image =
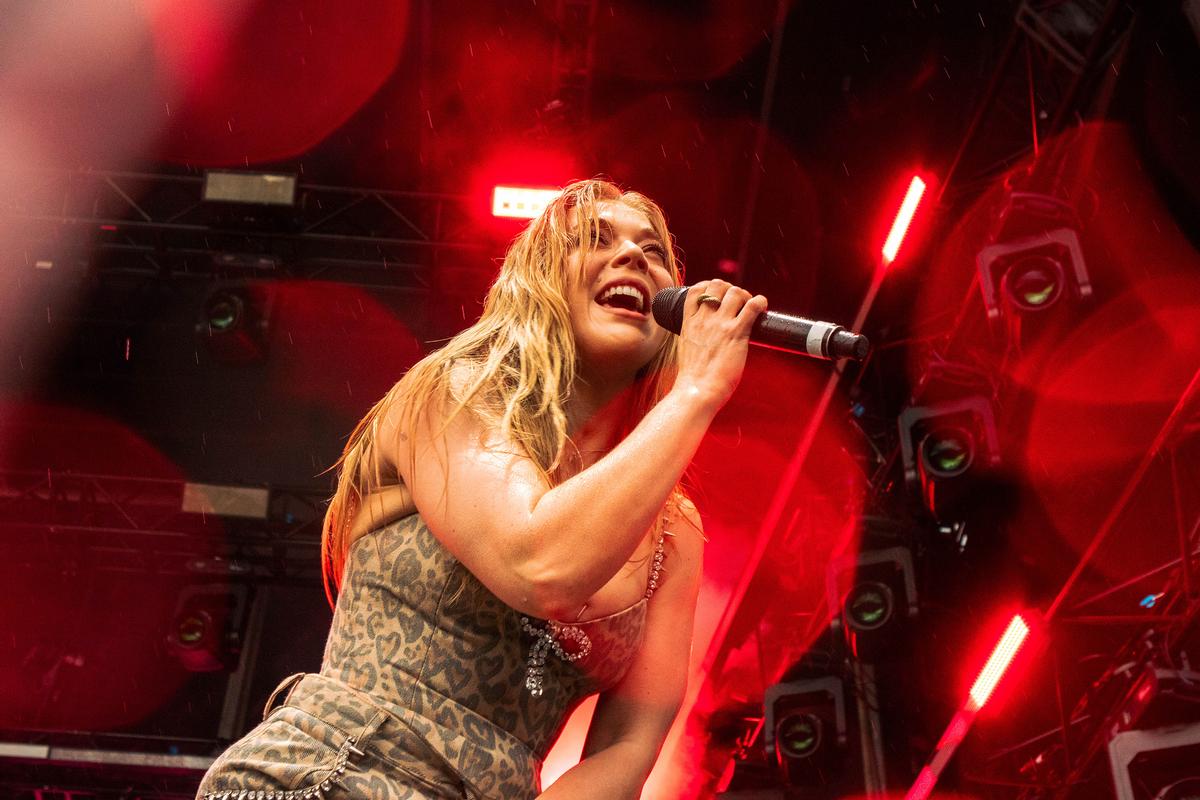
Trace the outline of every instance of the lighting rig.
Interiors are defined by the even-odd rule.
[[[1186,654],[1198,647],[1196,624],[1200,606],[1191,587],[1200,526],[1189,521],[1178,475],[1165,474],[1189,459],[1175,458],[1177,443],[1195,413],[1196,376],[1175,409],[1041,621],[1040,631],[1050,648],[1065,648],[1069,633],[1078,626],[1115,631],[1132,626],[1135,631],[1122,649],[1098,655],[1111,666],[1082,693],[1075,706],[1056,659],[1071,657],[1055,652],[1054,685],[1027,689],[1063,706],[1061,726],[1013,747],[973,753],[959,772],[959,785],[992,786],[999,797],[1077,799],[1114,795],[1118,799],[1187,798],[1196,788],[1196,764],[1200,763],[1200,711]],[[1031,172],[1032,183],[1009,184],[994,212],[992,227],[976,258],[977,282],[984,312],[1012,356],[1018,359],[1053,325],[1068,325],[1085,313],[1094,286],[1086,255],[1086,223],[1073,203],[1057,191],[1059,164],[1042,165]],[[961,168],[978,129],[1007,84],[1002,72],[1021,43],[1028,54],[1047,52],[1072,75],[1060,109],[1049,116],[1030,105],[1035,156],[1042,136],[1062,131],[1068,112],[1080,102],[1104,57],[1118,64],[1132,23],[1131,8],[1082,3],[1045,4],[1023,3],[1002,62],[951,170]],[[953,514],[943,513],[929,482],[955,479],[957,469],[977,463],[976,452],[989,461],[1007,432],[993,420],[990,402],[956,400],[962,412],[971,407],[975,423],[955,426],[974,435],[931,436],[917,425],[937,417],[932,404],[905,409],[899,423],[906,479],[921,492],[925,505],[952,535]],[[1120,586],[1108,588],[1071,605],[1105,539],[1145,535],[1128,507],[1142,485],[1174,485],[1180,557]],[[912,781],[908,799],[927,797],[972,725],[965,706],[950,722],[922,771]],[[1058,27],[1067,18],[1075,19],[1074,35],[1091,32],[1092,41],[1073,45]],[[1129,603],[1131,591],[1142,598],[1140,609],[1110,605],[1119,597]],[[1099,608],[1107,601],[1109,614],[1081,613],[1083,607]],[[1013,683],[1029,679],[1020,670],[1004,679]],[[1008,387],[997,385],[995,397],[1005,401]],[[1035,78],[1032,58],[1027,59],[1030,87]],[[1039,81],[1040,91],[1054,81]]]
[[[249,172],[216,171],[202,174],[155,174],[91,170],[35,172],[27,176],[25,194],[6,204],[2,215],[13,222],[54,226],[55,241],[80,241],[89,244],[91,266],[101,277],[142,275],[153,278],[298,278],[326,280],[370,288],[424,291],[429,285],[431,269],[452,253],[476,254],[485,251],[465,197],[427,192],[375,190],[306,184],[291,176]],[[52,242],[32,242],[27,249],[30,254],[57,246]]]
[[[8,471],[0,474],[1,543],[35,540],[63,556],[63,566],[78,562],[110,583],[122,574],[149,575],[178,589],[165,602],[162,631],[137,628],[145,649],[186,675],[188,691],[178,693],[180,705],[195,696],[211,698],[211,713],[189,713],[171,703],[123,732],[6,731],[0,742],[0,787],[45,786],[50,775],[57,784],[103,793],[153,783],[157,797],[191,796],[196,779],[219,749],[249,727],[260,685],[260,649],[266,616],[304,587],[305,597],[320,598],[320,526],[329,492],[323,488],[217,485],[114,475]],[[325,280],[378,292],[425,296],[436,281],[489,249],[466,198],[442,194],[356,189],[307,184],[292,176],[245,171],[157,174],[81,170],[31,173],[25,177],[23,194],[6,199],[0,220],[9,230],[29,232],[25,239],[10,237],[12,264],[27,264],[41,283],[96,286],[139,301],[115,303],[122,337],[101,351],[104,366],[118,368],[139,356],[131,330],[144,297],[165,291],[190,299],[198,354],[225,365],[263,363],[276,314],[277,280]],[[32,552],[17,549],[9,562],[20,569]],[[268,663],[265,671],[290,667]]]
[[[158,797],[184,796],[207,767],[219,742],[232,740],[252,723],[260,641],[268,605],[274,592],[284,597],[297,585],[310,591],[320,583],[320,529],[327,493],[283,486],[233,486],[67,472],[0,472],[0,531],[7,564],[18,570],[50,561],[69,571],[85,564],[89,574],[114,576],[147,575],[176,587],[174,606],[157,640],[144,646],[162,650],[214,693],[218,715],[212,729],[197,734],[198,712],[163,717],[161,733],[138,724],[122,732],[93,733],[40,731],[6,731],[0,742],[0,786],[34,785],[50,774],[102,791],[100,775],[133,787],[158,773]]]
[[[1092,288],[1080,240],[1080,222],[1073,206],[1066,201],[1049,195],[1028,192],[1010,191],[1005,195],[1002,207],[996,215],[995,229],[988,244],[980,250],[976,260],[985,309],[990,321],[1004,316],[1042,313],[1069,294],[1080,300],[1091,296]]]
[[[834,777],[842,772],[848,756],[847,713],[845,693],[842,680],[833,675],[809,680],[786,681],[769,687],[764,696],[765,720],[763,743],[769,761],[773,762],[788,787],[819,787],[831,783]]]
[[[1200,374],[1198,370],[1177,401],[1149,449],[1112,505],[1075,569],[1045,613],[1060,637],[1079,625],[1126,634],[1123,643],[1105,656],[1108,666],[1064,713],[1059,728],[994,756],[984,780],[1010,781],[1016,772],[1030,785],[1029,797],[1089,798],[1110,791],[1120,800],[1183,799],[1195,791],[1200,752],[1200,685],[1191,660],[1200,649],[1200,510],[1187,479],[1200,461]],[[1090,562],[1108,541],[1145,535],[1135,504],[1140,495],[1152,486],[1170,486],[1176,529],[1168,539],[1178,543],[1177,557],[1116,585],[1080,592]],[[1062,676],[1056,672],[1054,692],[1063,696]]]
[[[1103,114],[1108,95],[1099,89],[1109,69],[1119,71],[1137,14],[1135,4],[1078,2],[1022,2],[994,73],[941,184],[942,198],[975,198],[1018,158],[1039,155],[1042,139],[1064,132],[1075,114]],[[1028,181],[1010,184],[992,213],[992,225],[975,249],[976,281],[947,340],[952,342],[969,311],[978,307],[1010,355],[1019,358],[1048,326],[1086,314],[1094,283],[1087,257],[1086,226],[1075,199],[1063,195],[1058,166],[1047,163]],[[917,381],[920,393],[898,412],[894,454],[881,454],[868,508],[904,507],[891,466],[899,462],[912,497],[918,497],[929,528],[915,540],[946,539],[959,551],[966,549],[967,526],[959,511],[970,506],[979,486],[1001,467],[1007,430],[996,418],[1011,389],[984,367],[964,370],[980,377],[974,390],[954,378],[955,364],[944,356],[932,360],[932,373]],[[1038,753],[1035,745],[1017,749],[1031,763],[1056,762],[1057,778],[1040,784],[1028,775],[990,771],[995,783],[1024,798],[1096,797],[1097,787],[1072,789],[1106,752],[1117,797],[1182,798],[1195,787],[1195,773],[1169,773],[1170,764],[1199,764],[1193,744],[1200,739],[1200,714],[1190,709],[1181,719],[1137,723],[1123,699],[1163,694],[1179,703],[1193,680],[1177,643],[1167,664],[1120,672],[1123,692],[1097,693],[1086,713],[1078,710],[1057,734],[1065,746]],[[757,735],[747,731],[738,742],[761,741],[766,764],[776,767],[773,783],[754,768],[726,783],[728,798],[780,797],[812,790],[804,765],[823,734],[840,732],[838,707],[852,730],[861,716],[845,698],[859,690],[833,668],[825,675],[806,675],[804,681],[785,681],[769,689]],[[834,627],[847,632],[848,656],[878,655],[870,638],[914,609],[920,548],[866,549],[861,557],[839,560],[831,569],[827,601]],[[1024,669],[1005,674],[1012,656],[1025,646],[1024,660],[1036,660],[1042,647],[1054,648],[1061,628],[1056,601],[1044,620],[1018,618],[996,642],[995,652],[924,767],[909,774],[912,798],[928,797],[997,682],[1020,683]],[[1175,588],[1146,595],[1171,601],[1172,612],[1113,616],[1107,623],[1157,626],[1167,619],[1177,635],[1196,624],[1196,591],[1190,563],[1200,551],[1200,522],[1189,530],[1180,518],[1181,557],[1148,577],[1172,573]],[[984,785],[990,781],[970,765],[958,777]],[[751,747],[734,748],[744,766],[756,764]],[[886,781],[863,786],[868,797],[878,796]],[[872,749],[864,739],[858,769],[865,767]],[[1032,629],[1039,646],[1029,650],[1024,641]],[[1091,730],[1091,748],[1082,747],[1085,729]],[[1140,783],[1143,794],[1130,794],[1126,787]],[[845,575],[861,573],[864,581],[848,581]],[[823,715],[811,710],[824,697]],[[988,764],[1010,763],[1010,753]],[[1147,783],[1147,774],[1155,769],[1163,773]],[[846,663],[862,666],[864,658],[850,658]]]
[[[953,523],[976,498],[973,493],[980,488],[980,477],[997,468],[1001,461],[1000,444],[990,398],[982,396],[969,396],[955,400],[924,406],[910,406],[899,414],[898,424],[903,468],[907,485],[919,494],[928,510],[939,523]]]
[[[839,557],[832,561],[827,572],[826,584],[827,602],[830,609],[839,609],[830,622],[833,632],[844,632],[851,656],[872,663],[884,655],[889,645],[908,628],[906,623],[918,615],[918,599],[912,554],[910,548],[897,546],[864,551],[854,556]]]

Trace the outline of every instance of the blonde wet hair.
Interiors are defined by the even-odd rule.
[[[466,409],[522,449],[540,471],[548,487],[558,484],[564,456],[571,449],[565,405],[576,377],[577,358],[567,301],[570,257],[577,247],[585,261],[598,238],[600,203],[618,201],[645,215],[667,251],[665,265],[677,286],[684,278],[661,207],[645,196],[597,178],[569,184],[514,240],[488,293],[480,319],[413,366],[358,422],[336,464],[337,486],[324,518],[321,546],[323,579],[331,606],[340,584],[348,548],[350,526],[364,498],[382,486],[377,448],[398,443],[380,442],[380,424],[397,406],[401,412],[397,436],[412,437],[422,415],[430,408],[451,408],[446,423]],[[675,377],[676,337],[670,335],[638,376],[630,398],[630,411],[622,435],[631,430],[668,391]],[[680,485],[674,494],[678,500],[685,496]]]

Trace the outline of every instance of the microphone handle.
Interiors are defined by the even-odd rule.
[[[869,342],[865,336],[852,333],[841,326],[776,312],[768,312],[759,316],[751,331],[751,343],[770,348],[826,359],[848,358],[862,360],[869,351]]]
[[[752,327],[750,343],[770,348],[826,359],[848,358],[860,360],[866,357],[870,347],[867,338],[836,325],[772,311],[761,314]],[[678,335],[682,327],[684,307],[688,286],[662,288],[652,300],[653,316],[659,325]]]

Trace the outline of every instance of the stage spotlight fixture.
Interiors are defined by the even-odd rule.
[[[562,192],[556,189],[496,185],[493,191],[492,212],[494,216],[523,219],[533,219],[540,215],[547,205]]]
[[[292,207],[296,204],[297,175],[284,173],[279,174],[217,170],[207,170],[204,175],[202,198],[207,202],[230,203]]]
[[[936,519],[943,521],[956,510],[958,504],[964,497],[968,473],[994,468],[1000,464],[1000,445],[990,401],[981,396],[970,396],[936,405],[908,407],[899,415],[898,423],[905,477],[909,486],[919,490],[926,506]]]
[[[834,772],[846,755],[847,727],[844,688],[841,680],[833,675],[821,678],[780,683],[768,688],[764,696],[765,715],[763,733],[767,759],[775,764],[785,786],[817,786],[829,783]]]
[[[1026,315],[1040,313],[1058,304],[1061,299],[1070,294],[1079,300],[1090,297],[1092,289],[1080,239],[1077,215],[1071,205],[1051,196],[1028,192],[1010,192],[997,217],[989,243],[978,252],[976,260],[983,300],[989,320],[997,321],[1007,312]]]
[[[305,197],[298,192],[298,177],[294,174],[210,170],[205,172],[202,193],[203,206],[201,214],[212,228],[257,231],[278,231],[293,232],[300,227],[300,213]]]
[[[246,302],[240,294],[231,290],[220,290],[212,294],[205,302],[204,314],[210,330],[215,334],[225,333],[240,327],[244,322]]]
[[[247,364],[264,360],[268,347],[269,333],[274,304],[274,293],[267,285],[242,283],[219,286],[211,291],[203,302],[195,332],[218,362],[234,364]]]
[[[1194,723],[1144,730],[1132,730],[1115,733],[1109,741],[1107,747],[1115,800],[1194,800],[1200,797],[1200,779],[1197,775],[1197,766],[1200,762],[1200,723]]]
[[[177,600],[166,639],[168,650],[187,671],[206,672],[236,669],[240,654],[244,629],[248,614],[249,589],[241,585],[206,585],[186,587]]]
[[[826,599],[830,609],[841,609],[831,622],[831,629],[842,629],[853,654],[863,660],[875,660],[882,656],[904,621],[915,617],[918,612],[918,601],[912,555],[906,547],[892,547],[836,558],[831,562],[826,574]]]

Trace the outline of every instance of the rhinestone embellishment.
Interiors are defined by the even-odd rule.
[[[544,691],[544,671],[547,652],[552,652],[563,661],[572,662],[585,658],[591,651],[592,645],[590,640],[582,629],[572,625],[563,625],[554,621],[548,621],[544,627],[536,627],[528,617],[521,617],[522,630],[536,637],[528,655],[525,686],[533,697],[540,697]],[[562,641],[572,641],[578,646],[573,652],[563,649]]]
[[[663,561],[664,557],[664,547],[665,535],[660,535],[656,545],[651,573],[646,592],[644,596],[648,599],[652,596],[657,587]]]
[[[290,790],[230,790],[206,792],[203,796],[203,800],[324,800],[325,793],[330,791],[334,785],[341,785],[341,779],[347,768],[358,769],[349,759],[351,752],[356,756],[362,756],[366,753],[356,746],[357,738],[351,736],[340,749],[334,764],[327,777],[319,783],[308,787]]]
[[[592,644],[586,633],[580,627],[551,620],[538,627],[527,615],[520,618],[522,631],[534,637],[527,660],[525,687],[534,698],[544,694],[544,679],[547,654],[552,652],[562,661],[573,662],[586,658],[591,652]],[[652,568],[644,598],[650,598],[658,586],[664,555],[664,535],[673,535],[664,530],[657,541],[652,561]],[[569,650],[562,646],[568,642],[575,646]]]

